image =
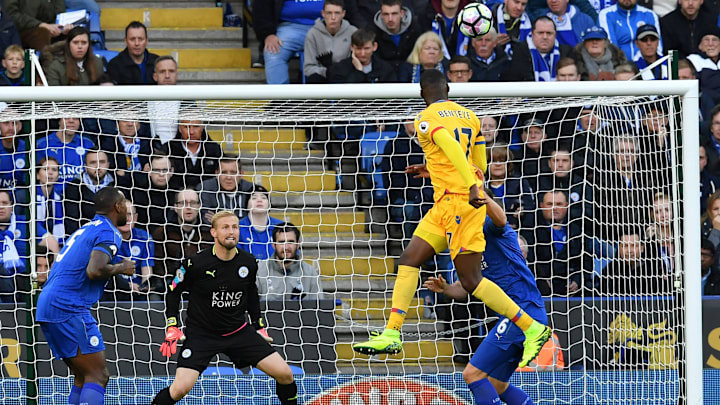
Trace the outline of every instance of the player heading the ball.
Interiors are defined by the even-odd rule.
[[[239,220],[233,212],[221,211],[212,216],[210,232],[214,239],[214,247],[203,250],[185,260],[173,280],[166,295],[167,330],[165,340],[160,349],[163,355],[169,357],[177,351],[177,343],[185,336],[179,328],[179,308],[182,292],[189,292],[185,335],[187,336],[180,351],[175,378],[172,384],[159,392],[151,404],[157,405],[169,405],[174,404],[188,394],[210,361],[219,353],[225,353],[238,368],[253,366],[275,379],[277,383],[277,395],[282,405],[297,405],[297,388],[291,369],[285,361],[268,343],[273,341],[267,334],[260,309],[258,290],[256,285],[257,261],[251,254],[237,248],[239,237]],[[246,322],[248,313],[251,323]]]

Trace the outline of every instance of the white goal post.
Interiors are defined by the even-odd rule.
[[[681,178],[676,179],[680,191],[673,202],[673,210],[678,213],[682,205],[682,215],[673,215],[674,228],[683,230],[675,239],[681,247],[677,259],[676,272],[682,273],[683,286],[676,286],[684,291],[684,336],[685,386],[686,404],[699,405],[703,403],[702,309],[700,261],[700,214],[697,208],[699,176],[699,144],[698,81],[601,81],[603,82],[477,83],[450,84],[450,98],[510,99],[513,113],[531,112],[541,104],[532,101],[539,98],[600,99],[607,97],[673,96],[682,99],[681,111],[669,114],[671,128],[677,128],[682,134],[682,147],[681,164]],[[377,117],[399,120],[406,119],[418,111],[419,89],[418,84],[376,84],[372,85],[335,84],[331,85],[304,85],[152,86],[5,87],[0,92],[0,101],[31,103],[32,115],[38,118],[53,118],[55,103],[62,106],[60,110],[70,108],[77,102],[78,111],[84,114],[83,105],[89,105],[97,111],[106,102],[170,101],[174,100],[210,102],[228,100],[250,103],[257,100],[281,103],[288,100],[302,101],[292,115],[283,113],[282,107],[259,113],[256,109],[228,109],[228,115],[221,118],[223,123],[238,122],[270,121],[282,126],[300,125],[303,121],[302,109],[307,108],[308,114],[307,121],[318,120],[331,121],[340,119],[333,109],[333,100],[352,101],[358,105],[373,100],[397,100],[396,104],[378,113]],[[351,105],[342,107],[344,121],[371,119],[359,109],[354,110]],[[31,192],[30,207],[36,206],[36,194]],[[30,241],[35,239],[36,227],[30,227]],[[30,176],[30,189],[35,190],[35,176]],[[31,260],[31,274],[35,275],[35,261]],[[31,131],[31,145],[35,144],[35,133]],[[34,244],[30,243],[30,253],[34,256]],[[671,143],[675,143],[677,138],[670,136]],[[680,115],[680,123],[674,119]]]

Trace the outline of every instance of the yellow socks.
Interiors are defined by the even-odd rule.
[[[401,330],[409,305],[416,292],[420,269],[415,267],[400,265],[398,271],[392,297],[392,308],[387,327],[388,329]]]
[[[499,287],[493,282],[483,277],[481,281],[472,293],[473,296],[483,301],[486,305],[499,314],[508,318],[520,328],[524,331],[528,329],[535,319],[528,315]]]

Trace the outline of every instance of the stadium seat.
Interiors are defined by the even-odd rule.
[[[295,375],[303,375],[304,373],[303,369],[297,366],[291,365],[289,366],[294,376]],[[248,374],[253,375],[265,375],[265,373],[259,369],[252,367],[248,373]]]
[[[231,367],[220,367],[216,366],[214,367],[209,367],[201,374],[204,375],[210,376],[231,375],[240,375],[244,374],[242,370]]]
[[[382,173],[379,167],[382,161],[384,151],[387,143],[397,136],[397,132],[366,132],[361,140],[360,153],[360,164],[361,168],[368,176],[370,181],[373,185],[373,201],[380,203],[387,203],[387,188],[384,182]]]
[[[90,33],[90,40],[94,50],[106,50],[105,42],[105,38],[104,33],[101,28],[100,17],[99,15],[93,12],[87,12],[87,22],[84,24],[80,24],[81,26],[85,26]],[[79,11],[74,9],[67,9],[66,12]]]
[[[118,51],[108,50],[101,50],[93,49],[94,52],[96,56],[100,58],[103,62],[103,67],[107,67],[108,62],[120,53]]]

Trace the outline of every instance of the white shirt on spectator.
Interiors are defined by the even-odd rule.
[[[151,119],[150,124],[152,137],[157,137],[164,144],[175,138],[177,133],[180,101],[148,101],[148,112]]]

